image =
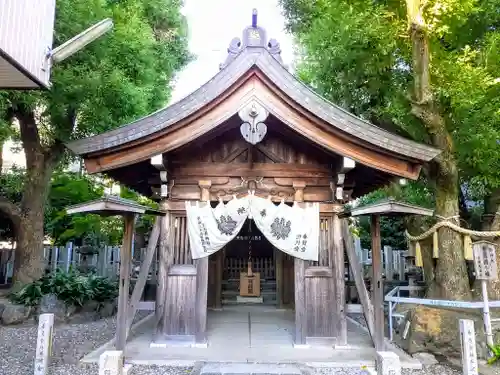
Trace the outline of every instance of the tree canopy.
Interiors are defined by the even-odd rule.
[[[148,114],[165,105],[170,96],[172,82],[176,72],[189,61],[190,55],[187,49],[187,27],[180,10],[182,2],[178,0],[58,0],[56,4],[56,16],[54,36],[54,46],[59,45],[90,26],[107,17],[113,18],[114,30],[61,63],[54,65],[51,78],[52,86],[50,90],[42,92],[4,92],[0,94],[1,127],[0,136],[17,133],[26,157],[26,171],[23,175],[22,187],[18,202],[3,194],[0,198],[0,211],[12,221],[17,241],[16,270],[16,280],[23,282],[28,282],[39,277],[41,249],[44,229],[43,216],[53,171],[71,156],[65,152],[64,143],[70,140],[103,132]]]

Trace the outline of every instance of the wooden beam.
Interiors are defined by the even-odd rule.
[[[274,248],[275,262],[275,266],[276,288],[276,292],[277,308],[282,310],[283,306],[283,260],[284,262],[283,256],[283,252],[275,247]]]
[[[257,144],[255,147],[263,154],[268,158],[275,163],[287,163],[287,161],[275,154],[275,153],[265,146],[261,144]]]
[[[372,260],[372,265],[373,275],[372,280],[374,313],[375,345],[375,349],[378,351],[384,350],[384,322],[383,299],[383,286],[382,273],[381,250],[380,223],[380,216],[378,215],[371,216]]]
[[[370,297],[363,278],[361,261],[359,260],[354,247],[354,242],[348,224],[347,219],[342,219],[342,236],[345,250],[347,254],[350,267],[355,283],[361,303],[363,307],[363,311],[368,327],[369,332],[374,343],[374,310],[371,302]]]
[[[206,342],[207,307],[208,289],[208,272],[209,258],[207,257],[196,260],[197,276],[196,310],[196,342],[201,344]],[[199,180],[200,194],[200,200],[209,204],[210,196],[209,190],[211,186],[211,180]]]
[[[222,309],[222,288],[223,266],[223,261],[224,249],[222,249],[216,253],[215,272],[215,299],[214,308],[218,309]]]
[[[222,160],[222,163],[230,163],[236,159],[238,157],[244,152],[248,150],[248,147],[238,147],[238,148],[231,152],[227,157]]]
[[[131,325],[136,313],[138,305],[144,289],[151,264],[155,255],[161,228],[161,217],[157,217],[153,226],[153,228],[149,237],[149,241],[144,260],[143,260],[135,286],[131,297],[127,322],[126,337],[128,337]]]
[[[165,306],[167,295],[167,285],[168,271],[173,262],[173,252],[170,247],[171,241],[170,242],[172,224],[171,221],[171,216],[168,205],[169,201],[165,199],[160,203],[160,207],[167,212],[166,216],[161,219],[161,227],[159,236],[160,240],[158,251],[158,267],[157,276],[156,311],[157,333],[163,334],[165,327],[165,322],[166,306]]]
[[[124,351],[126,342],[127,330],[127,325],[129,297],[130,274],[131,258],[131,253],[133,238],[135,219],[135,215],[129,214],[124,216],[124,233],[123,240],[120,252],[120,277],[119,286],[118,309],[117,317],[116,340],[116,350]]]
[[[221,163],[212,163],[201,162],[194,164],[172,164],[172,172],[175,177],[186,176],[192,176],[209,177],[213,176],[222,177],[287,177],[300,178],[304,177],[315,178],[329,178],[331,174],[330,168],[313,165],[305,164],[277,163],[254,163],[250,168],[248,163],[233,163],[229,164]]]
[[[298,258],[294,258],[295,278],[295,345],[306,345],[307,329],[307,312],[305,288],[305,280],[306,262],[303,260]],[[295,191],[295,195],[294,200],[297,202],[303,202],[305,183],[297,181],[294,185]]]
[[[334,308],[336,310],[337,322],[336,326],[337,338],[337,345],[342,346],[347,345],[347,330],[346,307],[345,284],[345,273],[344,250],[342,243],[342,234],[341,221],[337,212],[342,210],[342,206],[337,206],[332,219],[333,243],[333,267],[336,302]]]

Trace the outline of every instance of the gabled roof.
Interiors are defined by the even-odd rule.
[[[129,124],[102,134],[72,142],[68,146],[75,154],[84,155],[106,152],[129,143],[139,141],[143,138],[151,136],[165,129],[194,114],[206,105],[220,97],[251,69],[257,69],[261,72],[281,91],[295,102],[315,116],[330,124],[333,129],[340,131],[355,139],[358,139],[380,150],[400,155],[401,157],[419,162],[426,162],[431,160],[441,152],[430,146],[413,141],[391,133],[368,122],[348,112],[328,101],[314,92],[285,69],[267,49],[262,47],[246,47],[217,74],[213,78],[190,95],[178,102]]]

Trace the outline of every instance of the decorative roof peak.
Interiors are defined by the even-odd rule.
[[[283,63],[281,56],[281,49],[279,44],[276,39],[267,40],[267,31],[262,27],[258,26],[258,14],[257,9],[253,9],[252,14],[252,23],[243,30],[242,38],[236,37],[232,39],[228,48],[228,55],[224,63],[220,64],[220,69],[222,69],[228,65],[240,52],[249,47],[259,47],[267,49],[274,58],[281,63]]]

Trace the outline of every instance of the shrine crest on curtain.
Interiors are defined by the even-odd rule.
[[[251,194],[243,198],[235,198],[226,203],[220,201],[216,207],[212,208],[210,204],[197,202],[193,205],[189,202],[185,203],[187,218],[187,226],[192,256],[193,260],[206,257],[218,251],[237,236],[247,218],[253,219],[257,227],[273,246],[290,255],[305,260],[317,261],[319,252],[319,230],[320,226],[319,203],[309,203],[303,208],[296,204],[290,206],[282,202],[276,206],[270,199],[261,198]]]

